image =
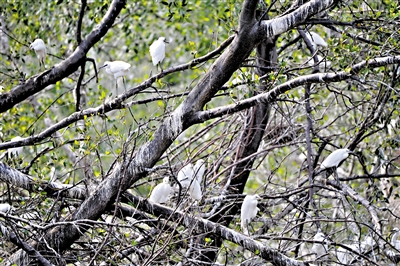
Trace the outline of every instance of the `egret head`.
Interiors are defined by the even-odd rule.
[[[157,40],[161,41],[165,43],[169,43],[168,40],[167,42],[165,37],[159,37],[159,39]]]
[[[41,39],[37,39],[32,43],[30,45],[30,49],[39,50],[45,50],[45,45],[43,40]]]
[[[102,65],[99,69],[105,68],[105,67],[109,66],[110,62],[111,61],[105,61],[103,67]]]
[[[169,177],[167,176],[163,178],[163,183],[169,183]]]

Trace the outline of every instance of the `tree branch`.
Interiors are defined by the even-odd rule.
[[[99,25],[88,35],[86,39],[82,41],[72,54],[66,59],[40,74],[32,77],[13,88],[10,92],[0,94],[0,113],[7,111],[15,105],[47,87],[48,85],[53,84],[75,72],[81,64],[81,61],[86,59],[86,54],[107,32],[111,27],[116,18],[126,3],[126,0],[114,0],[111,4],[105,16]]]

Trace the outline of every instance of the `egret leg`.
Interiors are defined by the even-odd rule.
[[[122,77],[123,79],[123,83],[125,91],[126,93],[126,85],[124,77]]]
[[[337,182],[338,183],[340,183],[337,171],[337,167],[335,167],[334,170],[334,175]]]

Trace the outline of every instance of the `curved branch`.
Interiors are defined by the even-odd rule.
[[[374,68],[396,63],[400,63],[400,56],[390,56],[386,57],[381,57],[360,62],[352,67],[349,72],[343,71],[335,73],[319,73],[301,76],[302,77],[295,78],[282,84],[277,86],[268,92],[237,102],[234,104],[198,112],[192,119],[191,123],[200,123],[208,120],[212,118],[220,117],[224,115],[235,113],[254,106],[259,102],[268,103],[272,102],[280,95],[290,90],[308,83],[324,83],[342,81],[351,78],[364,68]]]
[[[114,110],[123,109],[131,106],[133,104],[131,103],[124,104],[123,101],[136,94],[150,87],[157,80],[169,74],[188,69],[209,60],[218,54],[228,46],[233,40],[235,36],[232,35],[222,43],[218,48],[203,56],[192,60],[190,62],[171,68],[153,76],[140,84],[112,100],[99,106],[72,113],[71,115],[63,119],[57,123],[38,134],[25,138],[23,138],[17,141],[13,141],[5,142],[0,144],[0,150],[16,147],[28,146],[41,141],[55,133],[59,130],[68,126],[78,121],[90,116],[104,114]]]
[[[148,200],[141,198],[129,193],[124,194],[133,204],[137,208],[145,211],[154,215],[175,221],[186,227],[191,228],[194,226],[202,232],[215,234],[224,239],[232,242],[256,254],[258,253],[261,258],[272,263],[272,264],[281,266],[286,265],[294,266],[297,265],[310,265],[307,263],[292,259],[273,249],[262,243],[217,223],[204,219],[179,211],[175,211],[167,207],[157,204],[151,204]]]
[[[16,86],[9,92],[0,94],[0,113],[7,111],[15,105],[47,87],[48,85],[53,84],[75,72],[81,64],[81,61],[86,59],[86,54],[107,32],[112,26],[116,18],[126,3],[126,0],[114,0],[100,24],[95,28],[92,31],[85,40],[84,39],[69,57],[53,67],[38,75],[33,76],[21,84]]]

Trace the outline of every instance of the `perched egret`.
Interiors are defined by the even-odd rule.
[[[196,162],[196,163],[193,170],[194,170],[195,174],[196,181],[200,184],[201,184],[203,176],[205,172],[205,164],[204,160],[201,159]]]
[[[39,66],[43,65],[44,69],[45,67],[46,49],[46,47],[43,40],[41,39],[37,39],[30,45],[30,49],[34,49],[37,56],[39,60]]]
[[[400,234],[400,230],[396,227],[392,229],[393,234],[391,238],[391,242],[392,246],[394,246],[399,252],[400,250],[400,241],[396,239],[398,238]]]
[[[167,201],[170,193],[171,193],[172,189],[169,183],[169,177],[164,177],[163,180],[163,182],[157,185],[153,190],[150,196],[150,201],[154,202],[155,203],[163,203]]]
[[[255,194],[256,195],[247,195],[244,199],[243,203],[241,207],[241,227],[244,234],[248,234],[247,226],[254,217],[256,216],[259,209],[257,208],[258,200],[259,199],[260,199],[259,195]]]
[[[344,160],[350,155],[348,154],[353,154],[353,152],[348,149],[344,148],[345,149],[340,149],[336,150],[333,152],[322,162],[321,167],[322,169],[326,169],[336,167]]]
[[[126,90],[125,82],[124,77],[126,75],[129,73],[129,69],[131,66],[130,64],[122,61],[115,61],[109,62],[111,61],[105,61],[104,65],[100,68],[106,68],[106,72],[111,75],[113,75],[116,81],[116,87],[117,85],[117,79],[122,76],[125,89]]]
[[[190,163],[185,166],[178,172],[178,176],[177,178],[182,187],[185,188],[189,187],[190,183],[191,183],[194,170],[193,164]]]
[[[336,254],[338,261],[342,263],[344,265],[348,265],[356,258],[356,254],[354,254],[350,251],[342,247],[339,247],[336,252]],[[354,244],[350,245],[345,245],[345,246],[354,251],[359,252],[359,248],[358,245]]]
[[[10,148],[7,150],[9,155],[17,156],[21,154],[23,150],[23,147],[17,147],[13,148]],[[22,139],[21,137],[17,136],[13,138],[12,137],[11,141],[17,141]]]
[[[191,183],[188,189],[188,192],[190,196],[192,199],[200,201],[202,197],[201,185],[195,180],[197,179],[192,179]]]
[[[340,149],[336,150],[329,155],[321,164],[321,170],[325,169],[334,168],[335,178],[336,176],[337,182],[338,180],[337,172],[336,170],[339,164],[349,156],[349,154],[353,154],[353,152],[346,148],[342,149]]]
[[[320,46],[327,47],[328,45],[321,36],[314,32],[309,32],[311,33],[306,32],[307,37],[309,38],[315,50],[316,48],[317,50],[317,46]]]
[[[167,42],[165,41],[165,37],[159,37],[158,40],[154,41],[151,45],[149,49],[153,64],[155,66],[159,64],[162,72],[162,70],[161,63],[165,57],[165,46]]]
[[[11,210],[11,205],[10,205],[6,203],[2,204],[0,204],[0,212],[7,213]]]
[[[312,250],[312,254],[313,252],[316,256],[316,259],[319,259],[323,257],[327,254],[328,248],[328,244],[314,243],[311,250]],[[323,242],[326,238],[325,236],[322,232],[318,232],[313,238],[314,242],[315,241]]]
[[[202,196],[201,185],[202,178],[204,174],[205,170],[204,162],[203,160],[199,160],[194,167],[191,163],[182,168],[178,173],[178,180],[183,188],[188,188],[188,192],[191,198],[195,199],[196,200],[201,200]]]

